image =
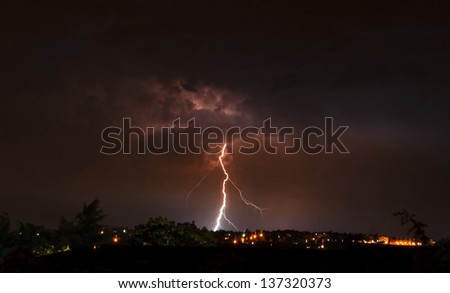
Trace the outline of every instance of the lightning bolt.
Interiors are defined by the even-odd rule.
[[[227,172],[223,162],[223,159],[225,155],[226,146],[227,144],[225,143],[222,149],[219,159],[220,164],[225,175],[225,179],[223,180],[222,187],[222,192],[223,196],[222,205],[219,211],[219,214],[216,220],[216,225],[213,230],[213,231],[217,231],[221,226],[221,219],[224,218],[229,223],[233,225],[231,226],[237,227],[226,217],[225,212],[225,210],[227,201],[226,184],[226,183],[229,179],[229,175]]]
[[[187,195],[186,200],[187,201],[188,201],[190,196],[203,182],[217,166],[213,168],[208,171],[201,179],[197,184],[193,186],[193,187],[189,192]]]
[[[223,219],[237,230],[238,230],[235,224],[228,219],[225,212],[227,205],[227,200],[228,194],[227,196],[226,188],[227,182],[230,182],[234,188],[238,191],[241,199],[245,204],[250,206],[258,210],[262,213],[264,209],[257,206],[245,198],[242,192],[234,182],[230,178],[230,176],[225,167],[223,160],[226,155],[226,148],[227,144],[225,143],[222,148],[220,157],[219,158],[219,162],[225,177],[222,183],[222,204],[219,210],[219,213],[216,220],[216,224],[213,231],[217,231],[221,226],[221,220]]]
[[[233,186],[238,192],[242,201],[247,205],[252,207],[256,209],[262,214],[263,214],[263,211],[267,209],[259,207],[245,198],[242,191],[241,190],[236,184],[236,183],[229,178],[230,183],[233,185]]]
[[[245,197],[242,191],[238,186],[232,179],[226,168],[223,160],[226,156],[226,148],[227,144],[224,144],[221,150],[221,153],[219,157],[219,161],[217,165],[206,173],[196,185],[194,185],[187,195],[186,200],[187,202],[190,196],[204,181],[210,174],[214,170],[220,165],[225,177],[222,183],[222,204],[219,210],[219,213],[216,219],[216,224],[213,231],[217,231],[221,226],[222,219],[224,220],[231,226],[237,230],[239,230],[235,224],[227,217],[225,212],[227,205],[227,201],[228,195],[226,190],[226,186],[228,182],[230,183],[239,194],[241,201],[245,204],[259,211],[262,215],[265,208],[262,208],[256,205],[247,199]]]

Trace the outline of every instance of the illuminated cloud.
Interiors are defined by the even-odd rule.
[[[197,125],[205,127],[210,126],[224,127],[249,123],[253,114],[243,111],[242,104],[249,98],[243,94],[214,85],[201,83],[189,84],[180,78],[168,81],[163,81],[153,77],[136,79],[126,78],[110,84],[89,86],[84,88],[80,93],[76,107],[77,121],[82,121],[86,119],[103,119],[103,123],[116,123],[124,117],[129,117],[137,124],[142,127],[153,127],[170,126],[175,119],[181,118],[182,124],[195,117]]]

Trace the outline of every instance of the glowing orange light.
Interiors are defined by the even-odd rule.
[[[263,237],[263,233],[260,233],[259,236],[260,237],[262,238]]]
[[[120,240],[118,238],[116,235],[113,239],[113,242],[116,243]]]

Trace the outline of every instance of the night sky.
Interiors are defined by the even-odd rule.
[[[184,122],[194,117],[204,126],[260,125],[270,116],[275,126],[294,126],[300,131],[309,125],[323,126],[325,116],[333,116],[336,124],[351,127],[341,138],[351,154],[287,155],[260,154],[249,156],[234,154],[227,162],[228,168],[249,199],[268,210],[263,215],[239,202],[235,194],[231,194],[228,215],[239,228],[287,229],[373,233],[403,236],[407,229],[391,214],[405,207],[427,225],[429,236],[436,238],[450,236],[450,131],[450,29],[449,6],[423,1],[367,1],[368,3],[332,1],[186,1],[122,1],[112,0],[72,4],[11,1],[0,7],[0,171],[0,211],[8,212],[14,222],[23,221],[55,227],[61,216],[70,217],[80,211],[83,203],[99,197],[106,215],[105,224],[133,226],[155,216],[164,216],[177,221],[195,221],[197,225],[212,229],[220,203],[223,174],[216,169],[186,202],[186,195],[211,167],[215,159],[205,155],[122,155],[108,156],[100,154],[102,129],[109,126],[120,126],[123,117],[131,117],[134,124],[144,126],[167,125],[180,116]]]

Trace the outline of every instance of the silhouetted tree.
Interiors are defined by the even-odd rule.
[[[178,223],[171,221],[164,217],[158,217],[156,218],[150,218],[146,224],[137,225],[134,232],[132,242],[137,244],[144,245],[167,246],[211,246],[215,244],[214,238],[206,228],[200,230],[196,226],[194,222]]]
[[[96,242],[99,236],[98,233],[100,229],[100,221],[106,217],[100,207],[100,199],[95,199],[89,204],[84,204],[81,212],[76,215],[76,220],[75,229],[78,233],[81,239],[80,245],[90,245]]]
[[[91,245],[97,242],[100,237],[99,233],[100,227],[99,223],[105,216],[100,206],[100,201],[97,198],[88,204],[84,203],[82,211],[76,215],[75,221],[70,221],[63,217],[61,218],[58,229],[56,231],[55,244],[58,250],[65,250],[68,248],[78,247]]]
[[[175,244],[174,231],[176,226],[174,221],[170,221],[164,217],[158,217],[156,218],[150,218],[146,224],[140,224],[135,227],[134,236],[133,238],[135,242],[145,245],[168,246],[174,246]]]
[[[410,214],[406,209],[402,209],[402,210],[394,213],[393,215],[396,217],[400,218],[401,224],[402,225],[411,224],[411,226],[409,230],[408,229],[408,234],[412,234],[415,240],[418,241],[423,242],[421,243],[426,244],[429,242],[429,238],[425,235],[425,227],[427,227],[427,225],[417,220],[416,219],[416,215],[414,214]]]
[[[56,239],[55,243],[59,251],[60,250],[64,250],[69,247],[72,246],[79,246],[81,242],[81,238],[79,234],[77,232],[74,223],[62,217],[60,221],[58,229],[56,231]]]
[[[16,233],[16,236],[14,240],[14,246],[24,248],[36,255],[43,255],[50,254],[55,252],[55,248],[52,242],[52,237],[51,232],[47,230],[42,226],[36,226],[30,223],[20,223],[20,227]]]
[[[180,246],[210,246],[215,244],[215,239],[212,233],[209,232],[205,227],[202,229],[197,228],[194,221],[190,223],[187,222],[183,223],[179,223],[176,225],[175,232],[176,243]]]

